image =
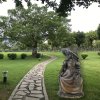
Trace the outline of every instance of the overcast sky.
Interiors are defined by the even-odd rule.
[[[76,10],[71,12],[71,17],[70,15],[71,20],[71,24],[72,26],[71,27],[72,31],[82,31],[87,32],[92,30],[96,30],[98,26],[100,23],[100,7],[97,6],[99,5],[95,3],[93,4],[87,9],[84,8],[83,10],[83,7],[75,7]],[[7,10],[10,9],[15,8],[15,5],[12,0],[8,0],[8,2],[0,4],[0,15],[8,16],[7,15]],[[40,4],[41,6],[41,3]]]

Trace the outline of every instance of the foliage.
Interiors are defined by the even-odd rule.
[[[0,54],[0,59],[3,59],[4,58],[4,54]]]
[[[97,35],[99,40],[100,40],[100,23],[97,29]]]
[[[9,41],[11,41],[20,44],[25,47],[31,48],[34,52],[32,53],[35,54],[37,53],[37,48],[38,44],[42,43],[45,40],[49,40],[51,41],[53,46],[58,46],[61,40],[62,42],[63,38],[63,36],[64,38],[69,31],[69,27],[68,24],[69,20],[67,18],[59,17],[55,12],[51,11],[47,11],[47,7],[39,7],[35,4],[26,9],[22,9],[18,8],[11,10],[8,11],[9,17],[7,21],[8,24],[6,30],[4,27],[4,32],[5,36],[9,37]]]
[[[92,31],[85,33],[85,46],[89,47],[93,47],[93,41],[96,40],[97,40],[97,36],[96,31]]]
[[[13,60],[17,58],[17,54],[15,53],[9,53],[8,56],[9,59]]]
[[[98,52],[99,57],[100,56],[100,52]]]
[[[66,13],[71,12],[72,9],[75,9],[75,5],[78,5],[79,7],[82,6],[86,8],[88,8],[88,6],[89,6],[94,2],[96,2],[100,4],[100,0],[60,0],[60,4],[57,4],[57,2],[52,0],[38,0],[42,2],[42,3],[46,2],[44,3],[48,4],[48,6],[52,7],[60,14],[58,15],[64,16],[69,15]],[[31,6],[32,3],[31,2],[33,1],[29,0],[14,0],[14,1],[16,5],[16,7],[20,7],[23,8],[23,6],[22,2],[25,1],[26,2],[28,7]],[[5,0],[0,0],[0,2],[3,2],[7,0]]]
[[[23,53],[21,55],[21,59],[25,59],[27,56],[27,54]]]
[[[37,53],[36,56],[36,58],[41,58],[41,54],[39,53]]]
[[[89,56],[86,54],[81,54],[81,56],[84,60],[85,59]]]
[[[100,48],[100,40],[94,40],[93,42],[93,46],[97,48]]]
[[[85,41],[85,34],[82,32],[78,31],[77,33],[73,33],[75,34],[75,38],[77,46],[80,47]]]

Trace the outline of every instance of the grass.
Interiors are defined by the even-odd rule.
[[[38,63],[39,63],[49,58],[50,57],[44,56],[42,58],[40,62],[39,59],[35,58],[32,57],[30,52],[27,52],[28,57],[26,59],[22,59],[21,60],[20,55],[22,52],[17,52],[17,56],[18,56],[16,60],[9,60],[7,56],[8,52],[4,52],[6,53],[2,53],[6,56],[5,57],[4,59],[0,59],[0,100],[8,100],[8,98],[15,87],[18,83],[23,77],[32,67]],[[3,71],[6,70],[8,71],[8,80],[7,84],[4,85],[2,82],[2,71]]]
[[[88,56],[85,60],[82,60],[81,58],[81,71],[84,82],[83,84],[84,86],[84,97],[83,97],[79,99],[73,99],[76,100],[100,100],[100,56],[97,55],[97,52],[83,52],[89,55]],[[59,72],[61,68],[63,62],[65,58],[64,58],[63,54],[58,52],[59,53],[54,53],[58,58],[58,59],[47,65],[45,73],[45,82],[47,91],[49,98],[49,100],[74,100],[72,99],[68,99],[60,98],[57,94],[57,93],[59,89],[58,78]]]

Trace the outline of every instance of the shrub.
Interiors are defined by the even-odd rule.
[[[22,53],[21,55],[21,59],[25,59],[27,56],[27,54]]]
[[[3,59],[4,58],[4,54],[0,54],[0,59]]]
[[[98,52],[99,57],[100,56],[100,52]]]
[[[84,60],[85,59],[89,56],[86,54],[81,54],[81,56]]]
[[[13,60],[17,58],[17,55],[14,53],[9,53],[8,56],[9,59]]]
[[[40,52],[39,54],[38,52],[36,55],[36,58],[40,58],[41,56]]]

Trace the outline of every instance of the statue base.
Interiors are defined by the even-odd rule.
[[[84,96],[84,93],[78,93],[74,94],[68,93],[64,93],[59,91],[57,94],[59,94],[57,95],[63,98],[80,98]]]

